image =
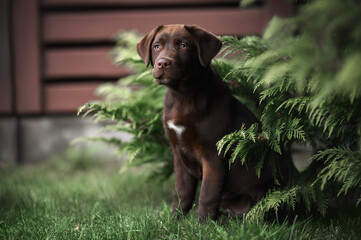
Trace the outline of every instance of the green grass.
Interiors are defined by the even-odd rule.
[[[170,213],[173,183],[172,179],[162,183],[151,181],[147,178],[146,169],[141,170],[137,169],[118,174],[119,165],[115,163],[102,164],[80,156],[72,156],[76,159],[54,160],[45,165],[27,166],[11,169],[0,169],[0,239],[228,239],[359,239],[361,231],[361,217],[344,214],[337,214],[331,218],[321,220],[311,219],[286,223],[268,223],[250,224],[222,217],[217,223],[210,221],[206,223],[199,223],[194,212],[179,221],[171,220]]]

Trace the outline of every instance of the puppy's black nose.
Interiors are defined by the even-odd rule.
[[[156,62],[156,66],[157,66],[159,70],[167,70],[170,65],[172,64],[171,60],[163,58],[159,59]]]

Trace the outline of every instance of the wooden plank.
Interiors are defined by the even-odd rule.
[[[67,42],[82,42],[107,41],[113,35],[121,29],[126,30],[136,29],[142,33],[146,33],[158,25],[165,24],[179,23],[190,24],[197,24],[214,33],[220,35],[234,35],[261,34],[264,28],[263,21],[263,10],[259,9],[246,9],[246,10],[227,8],[219,9],[209,9],[178,10],[144,10],[128,11],[85,13],[73,13],[63,14],[47,13],[44,17],[44,40],[46,43]]]
[[[18,114],[37,113],[41,112],[41,97],[40,74],[40,58],[39,35],[38,37],[39,29],[39,25],[38,0],[12,0],[13,18],[13,44],[14,50],[13,54],[14,60],[14,76],[16,95],[16,110]]]
[[[44,57],[44,75],[45,79],[81,78],[103,78],[107,79],[112,78],[116,79],[128,74],[127,70],[121,67],[117,67],[113,64],[110,56],[109,55],[111,48],[103,47],[98,48],[74,49],[54,49],[46,51]]]
[[[78,108],[91,100],[96,100],[100,98],[94,95],[95,89],[99,86],[100,82],[98,83],[83,83],[85,84],[77,83],[68,83],[50,84],[46,84],[44,88],[45,108],[45,113],[72,113],[77,112]]]
[[[120,6],[139,5],[137,6],[148,5],[148,6],[155,5],[179,5],[183,4],[202,5],[217,4],[238,3],[240,0],[42,0],[42,5],[47,6],[84,6],[99,5],[103,6],[105,5]]]
[[[12,85],[11,80],[10,49],[9,32],[10,34],[9,27],[9,16],[8,12],[9,8],[9,0],[2,0],[0,3],[0,53],[1,51],[0,58],[0,113],[12,113],[13,109],[12,108]]]

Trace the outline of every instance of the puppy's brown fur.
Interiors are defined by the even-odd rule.
[[[262,178],[257,177],[252,166],[247,169],[238,162],[233,163],[229,169],[227,159],[217,153],[216,144],[223,136],[240,128],[243,122],[248,127],[259,120],[242,104],[233,97],[228,87],[209,65],[212,59],[218,52],[222,45],[221,41],[213,34],[197,26],[191,25],[166,25],[156,27],[137,44],[137,51],[147,66],[152,63],[153,69],[153,75],[157,82],[167,87],[164,104],[163,125],[171,144],[174,156],[175,184],[173,214],[177,213],[180,209],[185,214],[191,209],[195,196],[198,180],[202,180],[198,211],[201,219],[211,218],[216,219],[220,210],[234,216],[240,216],[245,213],[264,196],[266,191],[270,188],[271,176],[267,171],[262,173]]]

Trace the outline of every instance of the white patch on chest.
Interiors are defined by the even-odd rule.
[[[179,141],[181,138],[181,136],[184,131],[185,131],[185,127],[180,125],[175,125],[173,121],[174,120],[169,120],[167,123],[168,128],[174,130]]]

